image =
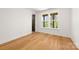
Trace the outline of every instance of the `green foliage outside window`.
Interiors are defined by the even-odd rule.
[[[57,17],[58,13],[56,11],[55,13],[51,13],[50,15],[51,17],[48,16],[48,14],[43,15],[43,27],[47,27],[47,29],[50,25],[50,28],[58,28],[59,25],[57,20],[58,18]],[[50,21],[49,22],[49,20],[50,20]]]
[[[50,22],[50,27],[53,28],[58,28],[58,24],[57,20],[54,20]]]
[[[48,21],[43,21],[43,27],[48,27]]]

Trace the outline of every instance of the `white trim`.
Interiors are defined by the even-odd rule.
[[[3,44],[13,40],[15,40],[24,36],[26,36],[32,33],[33,32],[29,32],[29,33],[21,35],[11,39],[12,40],[8,40],[4,42],[0,43],[1,44]]]

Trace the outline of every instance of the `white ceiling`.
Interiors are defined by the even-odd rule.
[[[35,10],[39,11],[49,9],[47,8],[32,8]]]

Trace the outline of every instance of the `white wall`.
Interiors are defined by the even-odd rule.
[[[77,47],[79,48],[79,8],[73,8],[72,11],[72,30],[73,36],[73,40]]]
[[[0,44],[3,43],[7,42],[16,38],[29,34],[32,32],[32,25],[31,27],[32,23],[32,11],[30,9],[16,8],[11,9],[13,8],[0,8]]]
[[[64,36],[71,37],[71,33],[72,35],[71,30],[71,9],[67,8],[60,8],[58,9],[51,9],[43,11],[37,13],[36,24],[36,31],[39,32],[44,32],[52,34],[60,35]],[[58,11],[59,15],[58,19],[59,23],[59,27],[60,28],[56,29],[42,28],[42,26],[41,15],[44,14],[48,13],[48,14],[53,12],[54,11]]]

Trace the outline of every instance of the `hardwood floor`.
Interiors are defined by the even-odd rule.
[[[4,44],[0,45],[0,50],[77,50],[76,46],[75,46],[70,38],[60,36],[47,34],[45,33],[35,32],[31,34],[30,35],[19,38],[10,42],[8,42]]]

